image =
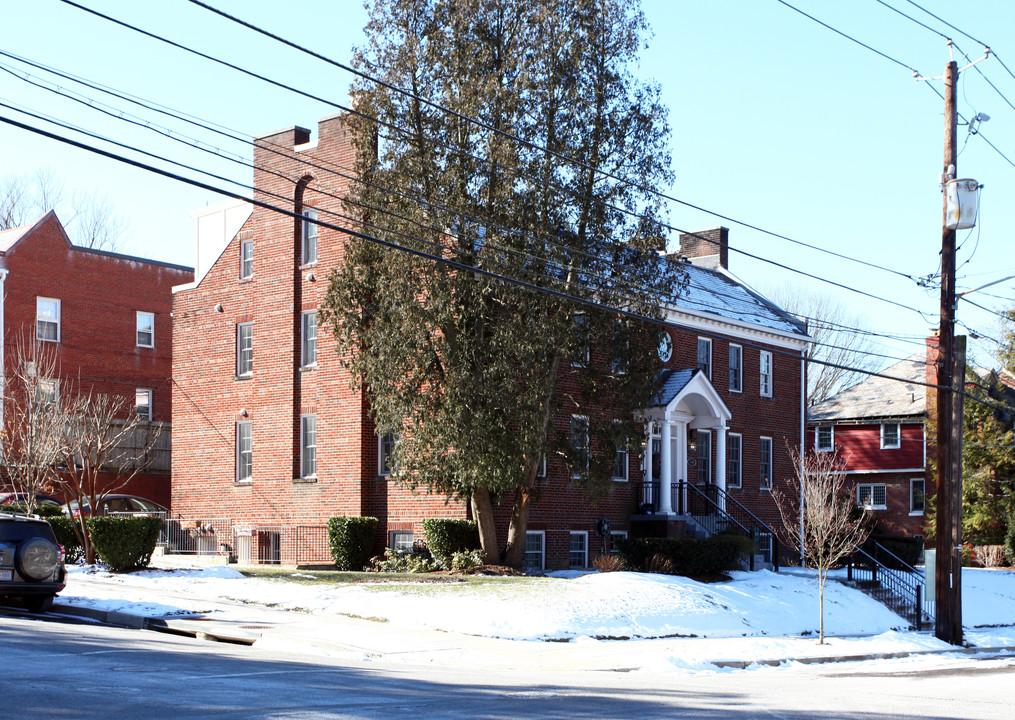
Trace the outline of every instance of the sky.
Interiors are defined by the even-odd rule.
[[[385,649],[397,663],[410,647],[418,651],[420,639],[413,629],[533,642],[552,651],[565,642],[577,644],[589,658],[608,653],[611,664],[653,672],[718,672],[712,660],[763,660],[949,649],[948,645],[929,634],[906,631],[906,621],[860,591],[831,580],[825,590],[825,631],[831,644],[817,646],[818,613],[816,577],[808,571],[780,572],[732,572],[730,581],[705,584],[677,576],[623,572],[584,574],[578,571],[552,573],[553,577],[493,578],[482,584],[420,582],[330,583],[306,569],[298,573],[310,584],[245,576],[231,566],[202,566],[184,557],[155,557],[156,569],[115,575],[94,566],[71,566],[66,590],[57,598],[58,604],[148,617],[200,615],[208,619],[269,628],[275,624],[257,612],[267,608],[283,614],[276,633],[266,632],[253,646],[329,655],[351,647]],[[974,647],[1015,646],[1015,629],[1010,625],[1015,609],[1015,571],[963,569],[963,638]],[[343,621],[349,618],[371,618],[378,623],[369,641],[356,635],[364,630]],[[432,662],[447,662],[446,648],[456,641],[443,634]],[[669,638],[663,643],[645,644],[638,639]]]
[[[854,0],[848,3],[793,0],[792,5],[869,46],[862,47],[775,0],[642,0],[652,32],[635,73],[660,84],[672,131],[673,187],[658,189],[670,196],[669,224],[683,231],[724,225],[730,228],[730,271],[766,294],[788,287],[831,297],[883,335],[872,350],[885,354],[884,366],[921,349],[923,339],[938,323],[939,289],[921,287],[916,280],[938,272],[941,246],[943,123],[942,80],[915,81],[910,67],[927,77],[941,76],[950,57],[946,39],[889,9],[889,5],[950,36],[973,61],[985,55],[983,46],[921,11],[920,6],[991,47],[996,54],[962,73],[957,104],[961,116],[990,115],[977,136],[960,124],[958,174],[983,183],[978,227],[958,234],[959,292],[1015,275],[1010,238],[1015,219],[1015,89],[1015,4],[1000,0],[954,3],[937,0]],[[253,137],[296,124],[316,130],[317,119],[339,112],[335,105],[296,95],[125,29],[58,0],[2,1],[4,21],[0,28],[1,50]],[[194,264],[193,211],[224,198],[0,123],[0,177],[50,168],[69,188],[105,193],[129,223],[123,252],[186,265]],[[340,104],[346,104],[350,74],[236,26],[185,0],[139,3],[128,0],[82,0],[82,5]],[[147,128],[133,125],[24,82],[53,76],[5,56],[0,65],[19,73],[0,72],[0,101],[249,184],[250,169],[188,148]],[[207,0],[210,4],[341,62],[350,62],[354,46],[362,44],[366,13],[359,0],[307,0],[295,10],[267,0]],[[981,336],[970,341],[971,357],[986,366],[1000,333],[997,316],[961,301],[958,308],[959,332]],[[106,97],[116,116],[123,109],[249,159],[249,147]],[[1013,306],[1015,279],[970,294],[969,299],[994,311]],[[73,133],[0,106],[0,116],[69,136]],[[771,233],[870,263],[871,267],[778,238]],[[58,84],[100,99],[101,93],[58,79]],[[121,154],[125,150],[82,138]],[[171,165],[131,154],[161,167]]]

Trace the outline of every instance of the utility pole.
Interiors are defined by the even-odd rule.
[[[947,198],[944,202],[942,229],[940,324],[937,383],[937,491],[935,584],[936,614],[935,637],[954,645],[962,645],[961,582],[961,518],[962,498],[961,487],[962,417],[965,362],[965,337],[961,338],[958,350],[955,335],[955,234],[955,230],[947,227]],[[958,68],[954,60],[947,65],[945,76],[945,130],[943,179],[945,183],[956,178],[957,90]]]

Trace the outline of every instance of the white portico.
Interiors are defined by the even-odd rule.
[[[713,437],[715,444],[715,468],[714,477],[707,465],[700,477],[704,481],[714,481],[722,491],[726,489],[726,434],[731,413],[705,374],[700,369],[666,370],[660,373],[661,390],[654,404],[642,413],[646,426],[648,460],[645,464],[645,501],[656,505],[657,514],[671,515],[688,505],[685,495],[675,498],[671,489],[675,482],[686,481],[696,482],[699,478],[699,459],[695,457],[695,468],[689,468],[688,446],[691,433],[700,430],[710,431],[700,436],[702,440],[708,440],[709,446],[700,450],[702,462],[711,462],[711,444]],[[657,497],[654,490],[656,482],[660,490]]]

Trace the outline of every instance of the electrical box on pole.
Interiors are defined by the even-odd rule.
[[[975,227],[978,207],[978,191],[980,187],[976,180],[968,179],[953,179],[945,182],[945,218],[946,228],[950,230],[969,229]]]

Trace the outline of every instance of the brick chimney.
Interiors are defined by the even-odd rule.
[[[716,227],[710,229],[702,230],[692,233],[681,233],[679,237],[680,245],[679,254],[688,258],[692,264],[715,269],[720,267],[728,270],[728,238],[729,230],[725,227]]]

